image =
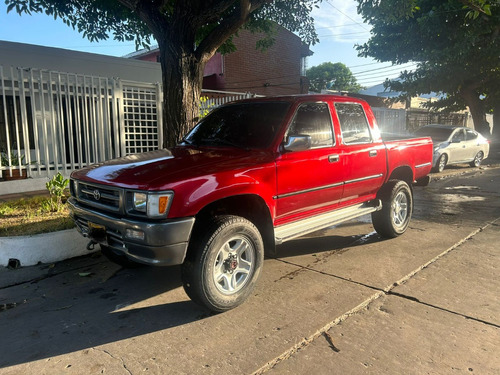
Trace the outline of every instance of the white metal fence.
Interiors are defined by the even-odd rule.
[[[60,172],[67,174],[75,169],[125,155],[156,150],[162,146],[162,93],[160,85],[126,81],[118,79],[66,73],[30,68],[5,67],[0,64],[0,177],[6,180],[16,177],[50,177]],[[202,115],[222,104],[236,100],[256,96],[248,93],[227,92],[203,90],[200,111]]]
[[[229,92],[213,90],[203,89],[201,94],[200,113],[203,116],[207,114],[212,110],[219,106],[233,101],[250,98],[259,97],[264,97],[261,95],[257,95],[250,93]]]
[[[372,109],[378,125],[382,133],[403,134],[407,132],[406,125],[406,109],[392,109],[380,107],[373,107]]]
[[[0,66],[0,143],[1,161],[0,166],[1,176],[5,179],[9,179],[18,174],[30,177],[48,177],[60,171],[66,173],[77,168],[127,154],[147,151],[159,148],[161,141],[161,121],[162,99],[159,85],[124,81],[117,79],[56,72],[37,69],[26,69]]]

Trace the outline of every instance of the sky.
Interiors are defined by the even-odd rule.
[[[315,20],[315,26],[321,42],[309,48],[315,53],[308,60],[308,67],[316,66],[324,62],[340,62],[348,66],[363,87],[370,87],[381,83],[387,78],[396,78],[401,70],[407,68],[411,69],[412,63],[401,66],[393,66],[389,63],[380,63],[368,58],[358,57],[354,46],[366,42],[370,36],[370,26],[364,23],[356,10],[357,2],[353,0],[323,0],[319,9],[315,9],[312,15]],[[3,0],[0,4],[0,40],[47,46],[114,56],[122,56],[135,51],[135,44],[131,42],[120,42],[112,40],[91,43],[76,31],[66,25],[59,19],[55,20],[50,16],[38,14],[20,16],[13,11],[8,14]]]

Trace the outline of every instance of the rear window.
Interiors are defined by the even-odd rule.
[[[198,123],[193,129],[183,140],[185,143],[197,145],[204,145],[262,149],[269,147],[285,117],[291,104],[284,102],[257,102],[255,103],[237,103],[224,106],[216,109]]]
[[[423,127],[415,131],[415,135],[425,137],[431,137],[433,141],[440,141],[438,142],[446,141],[450,136],[453,131],[453,129],[446,128],[428,127]]]
[[[372,140],[371,135],[365,113],[362,106],[360,104],[352,103],[335,103],[335,107],[339,121],[342,133],[343,141],[346,144],[370,143]]]

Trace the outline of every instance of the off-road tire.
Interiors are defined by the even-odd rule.
[[[223,312],[236,307],[246,300],[251,294],[260,275],[264,258],[264,247],[262,237],[256,226],[246,219],[238,216],[225,215],[214,218],[212,224],[204,225],[198,227],[193,235],[186,259],[182,266],[182,278],[184,290],[193,301],[215,312]]]
[[[378,195],[382,202],[382,209],[372,213],[372,223],[377,233],[383,237],[388,238],[394,238],[404,233],[409,225],[413,209],[413,196],[411,187],[405,181],[397,180],[390,180],[382,187]]]

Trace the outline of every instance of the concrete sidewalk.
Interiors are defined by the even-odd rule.
[[[457,168],[456,176],[437,180],[427,187],[415,188],[415,210],[411,225],[405,235],[386,241],[375,234],[369,219],[354,221],[279,245],[277,257],[265,259],[264,271],[251,298],[240,307],[222,314],[213,315],[190,301],[182,289],[179,267],[123,269],[98,254],[55,263],[11,270],[0,267],[0,375],[38,374],[260,374],[270,372],[289,374],[500,374],[500,292],[499,277],[500,169],[480,168],[469,174]]]
[[[383,294],[364,308],[341,321],[309,344],[292,353],[286,353],[258,373],[269,372],[273,374],[493,374],[500,374],[500,247],[500,221],[496,221],[462,243],[449,249],[425,268],[419,271],[406,282]]]

